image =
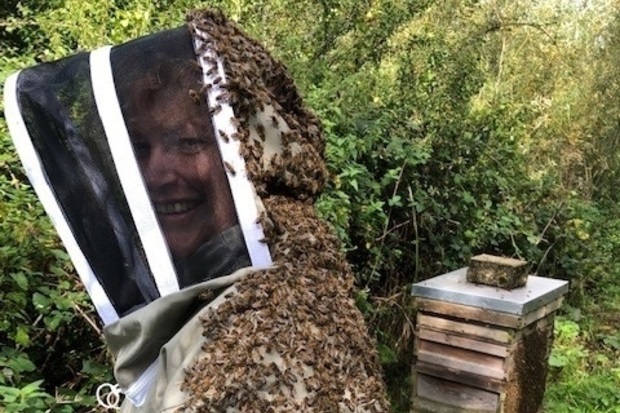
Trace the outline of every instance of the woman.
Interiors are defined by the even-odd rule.
[[[324,187],[327,174],[323,158],[324,143],[317,118],[306,109],[286,69],[220,13],[206,10],[189,13],[187,27],[163,32],[108,49],[25,70],[6,81],[7,117],[14,140],[33,185],[53,219],[105,325],[106,340],[116,358],[115,376],[126,398],[123,412],[204,411],[387,411],[387,404],[376,353],[353,299],[353,276],[328,225],[317,217],[312,204]]]

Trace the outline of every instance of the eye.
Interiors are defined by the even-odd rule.
[[[176,143],[177,148],[180,153],[188,155],[193,155],[198,153],[204,150],[208,147],[209,143],[206,139],[202,138],[184,137],[178,139]]]

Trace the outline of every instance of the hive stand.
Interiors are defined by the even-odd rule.
[[[474,284],[466,280],[467,267],[415,284],[411,289],[417,309],[417,323],[414,349],[416,358],[413,368],[413,389],[412,412],[457,413],[489,412],[496,413],[536,413],[540,411],[544,394],[548,359],[553,339],[553,323],[556,310],[560,308],[563,296],[568,290],[568,281],[529,276],[525,286],[509,290],[486,285]]]

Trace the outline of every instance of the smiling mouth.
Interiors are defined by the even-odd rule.
[[[177,202],[168,202],[166,203],[162,202],[154,203],[154,207],[156,214],[167,215],[181,214],[187,212],[196,208],[200,203],[200,201],[181,201]]]

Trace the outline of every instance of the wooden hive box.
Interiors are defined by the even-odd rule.
[[[417,309],[416,335],[414,348],[416,359],[413,369],[413,389],[412,412],[455,413],[491,412],[496,413],[535,413],[540,410],[544,394],[548,359],[552,343],[554,313],[560,307],[564,295],[568,290],[568,282],[529,275],[526,286],[510,290],[466,282],[467,267],[414,285],[412,291]]]

